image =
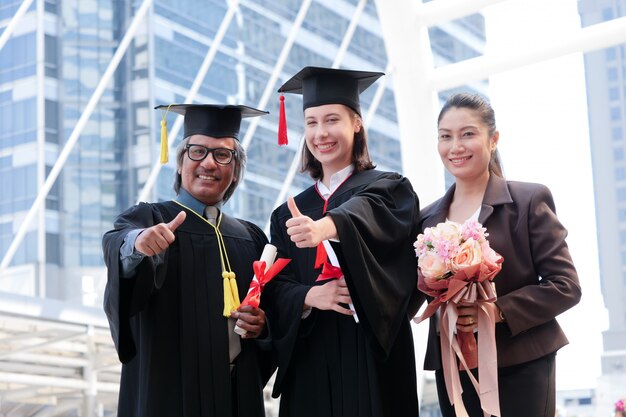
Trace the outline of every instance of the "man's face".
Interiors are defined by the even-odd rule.
[[[182,160],[182,164],[179,173],[181,176],[181,183],[182,187],[198,200],[208,205],[213,205],[223,200],[224,194],[231,184],[236,181],[235,168],[236,162],[234,156],[229,164],[223,165],[216,162],[213,153],[209,153],[202,161],[195,161],[189,158],[189,151],[186,150]],[[189,138],[188,145],[201,145],[207,148],[223,148],[235,150],[235,138],[216,138],[204,135],[193,135]]]

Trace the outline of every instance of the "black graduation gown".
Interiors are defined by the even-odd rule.
[[[398,174],[372,170],[353,174],[330,197],[327,210],[336,225],[340,242],[333,244],[348,286],[360,323],[356,324],[353,317],[330,311],[313,310],[308,318],[301,319],[305,296],[321,271],[314,268],[316,248],[299,249],[290,241],[284,224],[291,216],[285,203],[274,211],[271,220],[271,240],[278,248],[279,256],[294,259],[281,274],[266,286],[263,299],[273,343],[278,355],[278,371],[273,396],[281,395],[280,417],[418,416],[418,408],[414,348],[407,308],[417,295],[416,282],[417,260],[412,246],[417,234],[419,203],[409,181]],[[322,217],[324,201],[312,186],[294,198],[301,212],[315,220]]]
[[[120,278],[119,250],[127,233],[132,229],[149,227],[162,222],[170,222],[183,208],[172,201],[153,204],[142,203],[124,212],[116,221],[113,229],[104,235],[103,247],[108,276],[104,299],[104,307],[118,354],[123,365],[118,410],[118,416],[147,417],[198,416],[219,417],[232,416],[231,378],[229,362],[227,320],[223,315],[223,284],[216,235],[212,227],[187,209],[186,221],[175,231],[176,241],[161,255],[143,258],[134,278]],[[261,351],[255,340],[242,340],[242,350],[236,360],[235,376],[238,416],[264,416],[262,388],[273,371],[269,352]],[[233,270],[236,274],[239,293],[243,298],[253,275],[252,262],[258,259],[267,240],[263,232],[251,223],[223,215],[220,226]]]

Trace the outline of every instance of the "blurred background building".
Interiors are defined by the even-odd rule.
[[[229,10],[225,1],[156,0],[135,34],[128,49],[86,125],[45,202],[45,208],[24,237],[0,283],[0,290],[20,294],[97,305],[101,302],[103,278],[100,242],[103,232],[111,228],[114,217],[137,201],[157,160],[161,112],[153,110],[155,105],[184,102]],[[15,234],[102,77],[141,1],[48,0],[33,2],[24,18],[0,53],[0,104],[1,108],[0,167],[3,200],[0,204],[0,253],[5,254]],[[291,142],[288,148],[276,147],[278,94],[273,93],[282,82],[306,65],[333,66],[353,16],[360,13],[340,66],[389,72],[387,56],[374,2],[312,0],[276,79],[267,87],[300,8],[308,2],[288,1],[240,1],[193,100],[204,103],[240,103],[262,107],[272,112],[253,127],[246,181],[225,209],[234,215],[249,219],[264,227],[283,185],[301,138],[301,98],[291,95],[286,99]],[[375,103],[376,88],[368,89],[362,96],[363,109],[371,112],[368,132],[374,160],[381,169],[403,171],[393,86],[385,79]],[[484,20],[480,14],[429,29],[436,63],[450,63],[481,55],[485,39]],[[141,199],[150,201],[171,199],[175,163],[171,160]],[[23,2],[4,0],[0,9],[0,21],[7,22]],[[307,175],[297,174],[288,192],[294,194],[311,184]],[[95,290],[95,296],[87,301],[83,293]],[[171,130],[176,114],[166,116]],[[486,84],[480,82],[473,87],[486,91]],[[261,100],[267,88],[271,93],[269,100]]]
[[[152,109],[157,105],[183,102],[244,104],[269,110],[271,115],[242,123],[243,143],[250,156],[245,180],[224,210],[248,219],[266,229],[270,211],[289,194],[294,195],[312,183],[308,177],[294,172],[302,136],[301,97],[289,94],[286,101],[290,143],[287,147],[277,147],[278,86],[305,65],[384,71],[388,74],[361,96],[372,156],[380,169],[415,173],[417,163],[430,163],[411,146],[434,137],[433,125],[418,123],[437,114],[423,94],[416,94],[407,136],[406,91],[427,92],[426,83],[443,98],[456,88],[486,93],[489,73],[547,58],[538,44],[536,56],[524,55],[513,64],[483,60],[481,67],[452,65],[484,56],[487,34],[481,8],[503,0],[461,1],[349,0],[0,0],[0,279],[0,416],[115,416],[120,368],[101,308],[105,277],[100,242],[116,216],[137,201],[171,200],[174,165],[158,166],[161,112]],[[597,217],[604,300],[610,312],[610,328],[604,333],[603,379],[596,392],[578,391],[560,395],[560,405],[577,405],[587,410],[611,389],[606,401],[617,399],[616,381],[623,375],[626,345],[626,256],[626,187],[625,137],[626,51],[618,38],[612,46],[585,55],[597,208],[606,215]],[[578,0],[583,27],[624,16],[624,0]],[[438,171],[416,185],[422,195],[443,193],[443,169],[433,156]],[[439,413],[430,377],[423,383],[421,416],[438,417]],[[406,57],[414,53],[426,68],[406,76],[404,63],[398,63],[399,49]],[[391,9],[408,16],[416,24],[390,30]],[[173,145],[180,139],[180,118],[166,115]],[[450,71],[434,80],[428,69],[445,68]],[[275,402],[268,400],[268,416],[275,411]],[[421,6],[420,20],[411,9]],[[419,42],[427,39],[427,51]]]
[[[604,303],[609,312],[609,327],[603,334],[602,376],[599,380],[597,402],[604,405],[603,409],[611,408],[615,401],[626,396],[626,166],[626,43],[585,54],[585,63],[591,151],[594,181],[596,212],[603,214],[596,219],[601,285]],[[609,21],[626,16],[626,0],[579,0],[578,6],[583,27]]]
[[[0,288],[4,314],[0,328],[12,352],[0,357],[0,412],[20,407],[30,416],[48,407],[65,405],[67,416],[94,411],[97,415],[114,415],[117,366],[100,309],[106,279],[100,243],[103,233],[112,227],[113,218],[139,200],[166,200],[173,197],[174,160],[160,170],[155,182],[151,180],[159,152],[160,122],[163,114],[152,109],[159,104],[191,102],[244,104],[269,110],[272,113],[252,125],[244,121],[242,140],[249,154],[245,181],[224,209],[238,217],[250,219],[264,229],[278,198],[293,195],[312,184],[308,176],[288,172],[297,154],[302,134],[302,109],[300,96],[288,95],[286,101],[290,146],[278,148],[277,135],[279,85],[307,64],[392,72],[361,96],[372,156],[380,169],[403,171],[393,83],[388,80],[394,74],[390,67],[374,0],[240,0],[238,3],[217,0],[154,0],[133,34],[128,31],[144,2],[119,0],[33,0],[0,53],[0,254],[4,257],[95,92],[103,88],[101,97],[84,125],[43,205],[1,275]],[[484,18],[478,13],[428,29],[436,66],[482,55],[485,41]],[[4,29],[25,1],[0,0],[0,29]],[[127,51],[107,83],[99,86],[125,36],[131,36]],[[54,341],[67,337],[80,350],[67,357]],[[171,140],[179,141],[183,132],[176,127],[176,114],[167,115]],[[486,82],[477,82],[466,88],[486,92]],[[69,309],[79,312],[68,320],[76,327],[65,329]],[[62,381],[74,379],[74,387]],[[96,370],[87,377],[85,368]],[[31,307],[11,310],[16,305]],[[31,375],[30,381],[17,375]]]

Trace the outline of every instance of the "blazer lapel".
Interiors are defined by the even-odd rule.
[[[513,201],[509,191],[507,183],[505,179],[491,173],[484,196],[478,221],[484,225],[488,218],[490,217],[494,210],[494,206],[502,204],[512,203]]]

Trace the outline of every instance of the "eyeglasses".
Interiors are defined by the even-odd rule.
[[[228,165],[236,155],[236,151],[231,149],[225,148],[209,148],[202,145],[192,144],[188,144],[185,146],[189,159],[196,161],[202,161],[211,153],[215,162],[221,165]]]

